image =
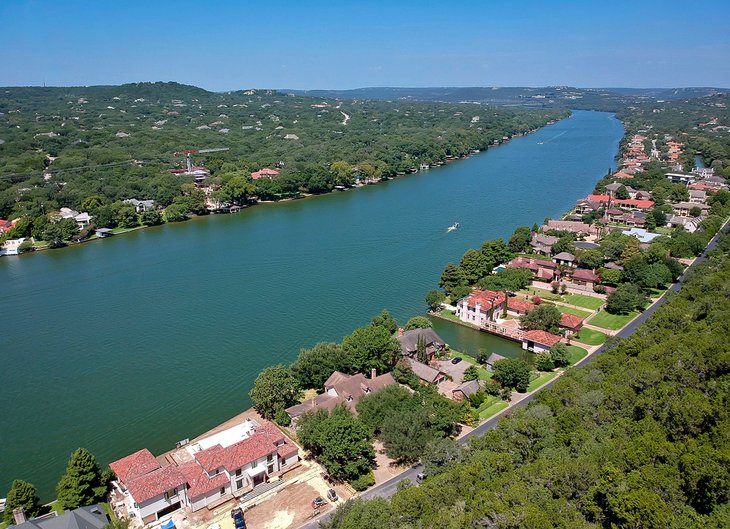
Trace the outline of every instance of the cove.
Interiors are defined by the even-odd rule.
[[[177,440],[199,434],[250,406],[247,394],[261,369],[279,362],[290,363],[301,349],[320,341],[337,341],[387,307],[401,323],[425,310],[424,294],[436,285],[443,266],[489,238],[508,237],[516,226],[541,223],[546,216],[559,216],[590,190],[613,164],[624,129],[611,113],[575,111],[570,118],[465,160],[373,186],[286,203],[258,205],[235,215],[212,216],[140,231],[67,249],[0,259],[0,300],[4,308],[0,378],[0,402],[3,420],[0,447],[0,493],[7,491],[14,477],[35,483],[44,501],[51,498],[71,452],[80,445],[90,449],[103,464],[146,446],[155,454],[171,448]],[[455,349],[474,351],[480,347],[512,356],[520,354],[516,345],[438,321],[436,328]],[[458,220],[460,229],[447,234],[446,228]]]

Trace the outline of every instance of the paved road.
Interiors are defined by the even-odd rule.
[[[408,478],[412,483],[416,483],[416,475],[423,470],[423,466],[419,464],[362,494],[360,497],[366,499],[372,499],[376,497],[390,497],[396,492],[398,484]],[[684,274],[672,285],[663,296],[615,335],[622,338],[628,337],[662,305],[666,302],[669,295],[679,291],[684,280]],[[490,419],[463,437],[459,441],[462,445],[466,444],[470,436],[482,436],[489,430],[494,429],[505,413]],[[717,234],[711,240],[704,251],[688,268],[692,268],[705,261],[707,252],[715,248],[721,233],[727,230],[730,219],[728,219]],[[527,405],[541,391],[552,386],[560,377],[556,377],[517,403],[512,409]],[[333,512],[329,512],[301,527],[300,529],[316,529],[320,521],[327,521]],[[605,350],[604,345],[593,353],[582,365],[591,361]]]

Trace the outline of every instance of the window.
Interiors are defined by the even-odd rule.
[[[236,472],[236,477],[240,477],[242,474],[242,470],[240,467]]]
[[[269,454],[267,457],[267,462],[270,463],[273,461],[273,454]]]
[[[257,467],[258,461],[256,460],[251,463],[251,467],[252,469]]]
[[[243,487],[243,479],[238,479],[236,483],[236,488],[239,489]]]
[[[221,497],[225,495],[225,487],[221,487],[220,490],[220,495]]]

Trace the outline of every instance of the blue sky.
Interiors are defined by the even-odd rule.
[[[730,87],[730,35],[722,26],[730,17],[730,1],[713,1],[517,1],[326,1],[308,0],[210,1],[0,0],[0,86],[117,84],[138,81],[179,81],[212,90],[255,88],[341,89],[372,86],[526,86],[569,85],[583,87],[660,87],[705,86]]]

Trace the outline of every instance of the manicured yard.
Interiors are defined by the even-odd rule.
[[[485,420],[491,417],[500,411],[508,407],[508,403],[502,400],[498,400],[487,407],[483,410],[479,412],[479,420]]]
[[[599,313],[588,321],[591,325],[607,329],[616,330],[621,328],[638,315],[638,312],[633,312],[627,315],[614,315],[609,313],[602,309]]]
[[[587,351],[579,346],[572,345],[567,346],[569,352],[568,359],[571,365],[573,365],[587,355]]]
[[[477,371],[481,380],[490,380],[492,376],[492,373],[488,371],[478,363],[477,359],[467,354],[463,353],[457,351],[452,349],[450,352],[450,358],[461,357],[463,361],[467,362],[477,367]]]
[[[582,343],[589,345],[599,345],[605,342],[607,335],[599,331],[587,328],[583,328],[572,338]]]
[[[528,388],[528,392],[533,391],[549,381],[554,378],[558,374],[555,372],[542,372],[529,384]]]
[[[572,314],[580,317],[585,318],[591,315],[591,312],[584,311],[570,307],[566,307],[561,305],[555,305],[558,310],[562,313]]]
[[[564,298],[564,302],[589,309],[593,311],[598,309],[605,303],[604,299],[594,297],[580,294],[566,294]]]
[[[520,299],[524,299],[524,295],[528,295],[530,298],[536,295],[544,300],[557,301],[561,301],[563,300],[562,296],[558,294],[554,294],[549,290],[549,285],[546,285],[548,288],[544,289],[531,287],[521,290],[517,294]]]
[[[457,317],[453,311],[446,310],[442,310],[439,312],[439,316],[452,321],[461,323],[461,322],[458,317]]]

